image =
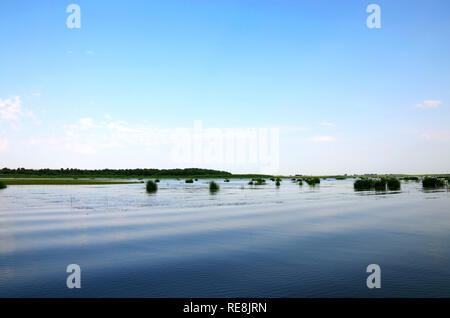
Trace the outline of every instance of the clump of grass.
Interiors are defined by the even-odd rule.
[[[309,177],[304,179],[305,182],[309,184],[307,185],[314,186],[317,184],[320,184],[320,178],[316,177]]]
[[[336,175],[335,180],[344,180],[347,178],[344,176],[337,176]]]
[[[192,179],[187,179],[186,178],[185,183],[192,183],[195,181]]]
[[[275,178],[274,179],[273,177],[269,179],[273,182],[275,181]]]
[[[230,182],[230,180],[229,179],[225,179],[224,182]]]
[[[0,181],[0,189],[4,189],[8,187],[7,186],[3,181]]]
[[[300,178],[298,181],[298,185],[301,186],[303,185],[303,182]]]
[[[255,185],[264,185],[266,184],[266,180],[262,178],[257,178],[259,179],[256,179]]]
[[[362,191],[369,190],[373,189],[374,185],[374,183],[372,179],[359,179],[354,182],[354,189],[357,191]]]
[[[146,186],[146,190],[148,193],[152,193],[156,192],[158,188],[156,182],[152,181],[153,180],[148,180]]]
[[[280,182],[278,179],[275,184],[276,184],[277,188],[278,187],[280,186]]]
[[[254,182],[253,181],[249,181],[248,184],[249,185],[254,185]]]
[[[406,177],[402,177],[401,179],[407,181],[414,181],[418,182],[419,180],[420,179],[416,176],[404,176]]]
[[[434,177],[426,177],[422,180],[422,184],[423,188],[437,188],[444,187],[445,184],[443,179],[438,178]]]
[[[198,181],[198,178],[195,178],[195,181]]]
[[[386,191],[387,183],[386,179],[382,178],[378,179],[375,179],[373,184],[376,191]]]
[[[294,184],[297,180],[295,178],[292,178],[291,180]]]
[[[209,188],[210,192],[214,193],[215,192],[219,190],[219,186],[216,182],[212,181],[209,184]]]
[[[392,190],[399,190],[400,188],[400,182],[398,179],[394,178],[388,178],[390,179],[382,178],[377,179],[361,178],[363,179],[359,179],[354,182],[354,187],[355,191],[366,191],[370,190],[381,191],[386,191],[387,189]]]
[[[156,179],[155,182],[158,183],[161,181],[158,179]]]
[[[281,182],[282,181],[281,178],[277,177],[276,180],[277,182]]]
[[[391,191],[395,191],[400,190],[401,186],[401,185],[400,181],[396,178],[391,178],[387,179],[387,188]]]

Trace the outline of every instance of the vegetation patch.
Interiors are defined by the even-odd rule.
[[[422,180],[422,184],[423,188],[440,188],[445,186],[445,183],[443,179],[434,177],[426,177]]]
[[[378,179],[374,179],[374,183],[373,183],[375,191],[386,191],[387,186],[387,182],[386,179],[382,178]]]
[[[386,191],[387,189],[391,191],[397,191],[401,189],[401,185],[399,179],[392,177],[390,178],[379,178],[375,179],[371,178],[365,178],[359,179],[354,182],[354,187],[355,191],[367,191],[371,190],[380,191]]]
[[[129,181],[103,180],[81,179],[42,179],[44,178],[36,179],[24,178],[22,179],[5,179],[1,181],[7,185],[102,185],[125,184],[130,184],[139,183],[143,182]]]
[[[209,189],[211,193],[217,192],[219,190],[219,186],[216,182],[212,181],[209,184]]]
[[[399,179],[402,179],[400,180],[410,181],[414,181],[418,182],[419,181],[419,177],[415,176],[406,176]]]
[[[256,182],[253,184],[258,185],[264,185],[266,184],[266,180],[262,178],[258,178],[252,181]]]
[[[304,178],[304,180],[307,184],[311,186],[315,186],[316,184],[320,184],[320,178],[318,177],[306,177],[308,178]]]
[[[0,189],[4,189],[8,187],[7,186],[3,181],[0,181]]]
[[[388,190],[393,191],[397,191],[401,189],[401,185],[400,181],[396,178],[388,178],[387,181],[387,186]]]
[[[365,179],[359,179],[354,182],[354,189],[357,191],[363,191],[372,190],[374,187],[374,182],[372,179],[368,179],[364,178]]]
[[[194,183],[194,180],[192,179],[187,179],[186,178],[185,183]]]
[[[158,188],[156,182],[152,181],[153,180],[148,180],[146,186],[146,190],[148,193],[152,193],[156,192]]]

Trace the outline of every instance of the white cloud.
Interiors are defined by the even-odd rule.
[[[80,118],[77,123],[65,126],[65,131],[67,135],[73,135],[78,132],[81,131],[86,131],[93,128],[98,128],[102,126],[93,122],[95,121],[91,118],[87,117],[88,118]]]
[[[31,94],[35,97],[40,97],[41,96],[40,92],[36,92]]]
[[[14,130],[19,130],[19,126],[15,124],[22,118],[25,117],[31,118],[38,124],[40,124],[40,121],[36,119],[35,115],[32,111],[22,107],[22,102],[20,96],[15,96],[5,99],[0,98],[0,120],[10,121],[11,127]]]
[[[332,123],[327,121],[323,121],[319,124],[323,126],[327,126],[329,127],[334,126],[334,123]]]
[[[435,108],[441,105],[442,103],[442,101],[438,100],[425,100],[420,104],[415,104],[414,107],[417,108]]]
[[[94,53],[92,50],[88,50],[87,49],[86,54],[91,55],[95,54]]]
[[[19,96],[14,96],[14,97],[3,99],[0,98],[0,119],[8,120],[12,120],[16,121],[21,117],[30,117],[34,118],[34,114],[29,110],[22,108],[21,104],[21,100]]]
[[[315,136],[310,139],[314,142],[330,142],[335,141],[335,138],[331,136]]]

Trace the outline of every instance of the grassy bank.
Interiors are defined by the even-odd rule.
[[[28,178],[26,179],[3,179],[0,181],[7,185],[102,185],[123,184],[127,184],[140,183],[138,182],[131,181],[99,180],[94,180],[72,179],[46,179],[40,178],[42,179],[34,179]]]

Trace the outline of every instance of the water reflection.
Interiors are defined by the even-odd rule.
[[[448,191],[422,191],[420,183],[403,182],[401,191],[371,192],[353,192],[353,180],[321,180],[320,186],[311,187],[283,180],[279,188],[269,180],[266,185],[248,186],[248,180],[215,180],[221,188],[211,196],[207,179],[186,185],[183,180],[161,180],[156,193],[147,195],[144,184],[97,186],[11,186],[0,193],[0,296],[72,296],[64,286],[66,264],[79,263],[84,273],[84,286],[76,296],[215,297],[247,296],[272,297],[331,296],[362,297],[374,296],[365,286],[365,265],[373,263],[380,264],[384,273],[383,287],[376,296],[450,296],[450,282],[441,278],[450,276],[450,197]]]

